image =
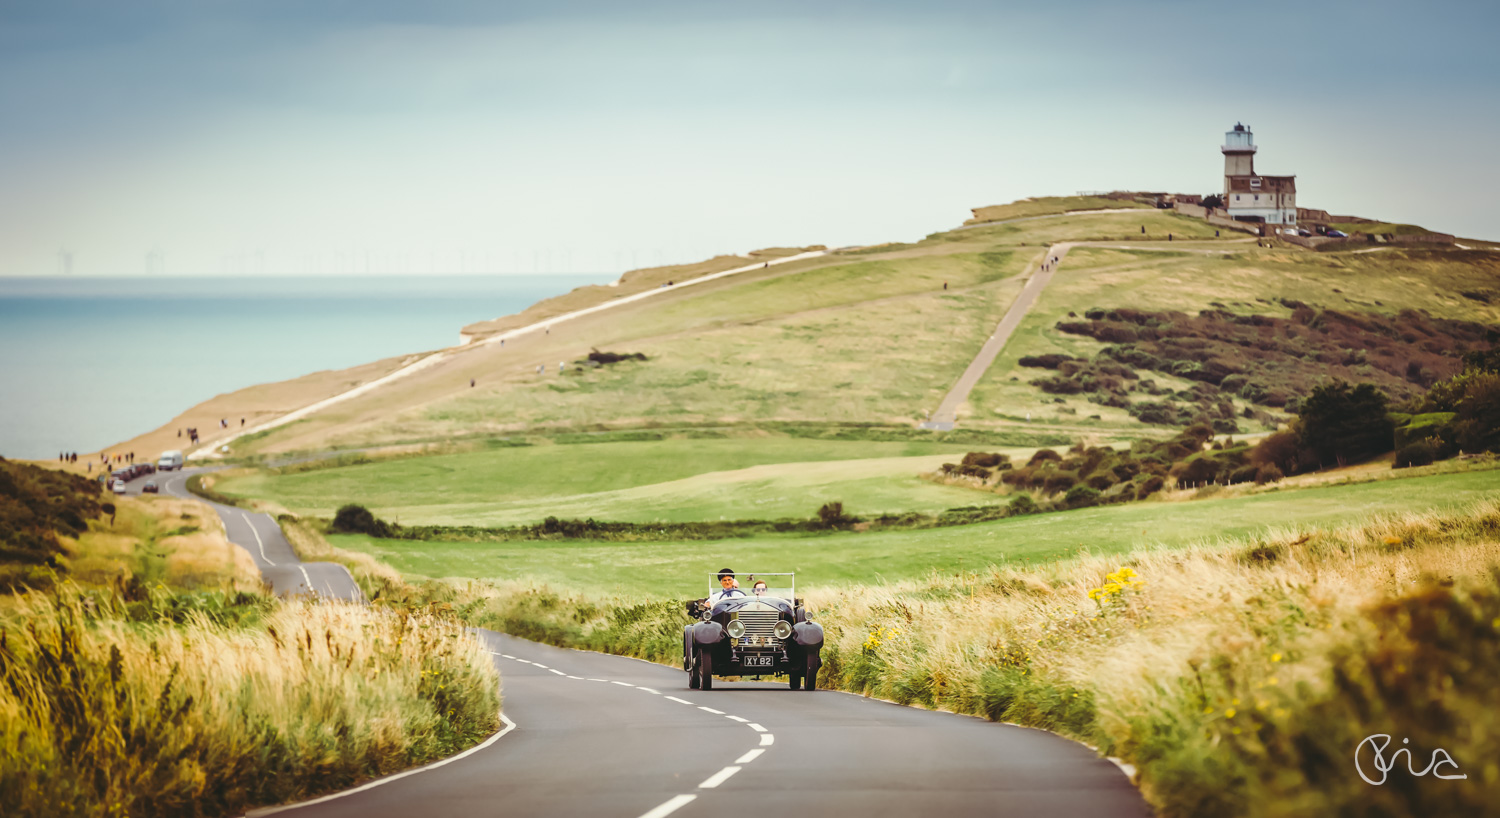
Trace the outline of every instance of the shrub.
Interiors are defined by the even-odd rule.
[[[1273,464],[1266,463],[1259,466],[1256,473],[1255,481],[1257,485],[1263,485],[1272,482],[1279,482],[1284,476],[1282,470]]]
[[[1154,475],[1149,477],[1141,484],[1136,493],[1136,500],[1144,499],[1150,495],[1159,491],[1165,486],[1165,479],[1159,475]]]
[[[1036,514],[1040,509],[1031,496],[1027,494],[1021,494],[1011,501],[1008,507],[1009,512],[1014,515]]]
[[[1018,362],[1019,366],[1031,368],[1057,369],[1064,362],[1075,360],[1072,356],[1060,354],[1047,354],[1038,356],[1022,356]]]
[[[1419,440],[1405,446],[1398,451],[1395,457],[1394,468],[1398,469],[1416,466],[1426,466],[1434,462],[1436,458],[1436,449],[1429,440]]]
[[[364,506],[356,504],[346,504],[338,509],[329,530],[339,533],[356,533],[385,538],[391,536],[392,530],[390,524],[378,518]]]
[[[1009,463],[1009,456],[999,453],[970,452],[966,454],[961,462],[961,466],[969,466],[990,469]]]
[[[841,502],[837,501],[831,501],[820,507],[817,512],[818,519],[825,527],[834,528],[849,524],[855,521],[851,515],[847,515]]]
[[[1042,488],[1045,492],[1053,493],[1065,491],[1077,484],[1077,474],[1065,471],[1058,471],[1050,474],[1044,480]]]
[[[1354,386],[1336,379],[1331,383],[1314,388],[1301,407],[1300,443],[1327,464],[1360,460],[1392,450],[1394,425],[1388,416],[1386,397],[1371,383],[1362,383]]]
[[[1051,449],[1038,449],[1032,456],[1026,466],[1032,467],[1048,461],[1061,461],[1062,457],[1059,453]]]
[[[1064,502],[1068,508],[1079,508],[1097,505],[1099,503],[1100,491],[1085,485],[1076,485],[1068,490],[1064,498]]]

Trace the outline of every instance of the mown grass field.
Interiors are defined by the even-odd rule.
[[[994,495],[924,482],[916,476],[962,457],[971,445],[918,442],[874,442],[756,437],[532,446],[407,459],[281,475],[259,474],[222,480],[214,487],[223,494],[269,500],[300,514],[330,517],[340,505],[353,502],[365,505],[384,518],[411,524],[480,525],[533,524],[549,516],[637,522],[812,517],[821,504],[835,499],[865,514],[911,510],[936,511],[955,506],[998,501]]]
[[[1486,471],[1182,502],[1148,502],[1014,518],[975,525],[923,530],[833,534],[812,537],[770,536],[713,542],[651,543],[549,542],[465,543],[377,540],[353,534],[330,537],[334,545],[372,555],[411,576],[541,581],[561,588],[584,589],[593,594],[677,597],[698,593],[701,579],[727,564],[739,570],[796,571],[801,584],[821,586],[906,580],[991,566],[1038,564],[1085,552],[1096,555],[1118,554],[1145,547],[1176,547],[1223,538],[1257,536],[1273,528],[1349,525],[1380,513],[1420,512],[1451,507],[1500,494],[1495,471]]]

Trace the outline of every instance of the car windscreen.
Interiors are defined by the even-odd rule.
[[[731,584],[730,595],[737,595],[734,591],[750,596],[777,598],[789,601],[795,599],[795,590],[794,573],[745,573],[733,575]],[[721,575],[713,575],[709,591],[711,598],[718,599],[725,590]]]

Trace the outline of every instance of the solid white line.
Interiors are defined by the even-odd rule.
[[[614,681],[611,683],[618,685],[629,687],[635,687],[635,685],[626,682],[618,681]]]
[[[765,750],[760,748],[756,748],[749,751],[736,760],[735,764],[739,765],[748,764],[763,754]]]
[[[242,511],[242,517],[250,528],[258,545],[262,559],[269,565],[275,565],[275,563],[268,558],[265,552],[263,542],[248,514]]]
[[[689,705],[692,705],[692,702],[670,695],[665,697],[670,700]]]
[[[637,687],[637,689],[653,694],[660,695],[660,691],[651,688],[645,687]]]
[[[698,788],[716,788],[726,780],[741,770],[742,768],[738,766],[730,766],[723,769],[700,784]]]
[[[720,715],[726,715],[724,711],[717,710],[706,706],[699,706],[699,709],[713,714]]]
[[[263,816],[317,804],[365,791],[403,778],[436,769],[488,748],[501,738],[516,728],[516,724],[502,712],[498,717],[506,726],[482,743],[476,746],[451,757],[420,767],[381,778],[352,789],[297,803],[247,812],[245,816]]]
[[[748,723],[748,720],[744,718],[732,715],[727,715],[727,718],[742,723]]]
[[[750,723],[749,726],[756,731],[763,733],[767,732],[764,727],[756,723]]]
[[[685,795],[678,795],[664,803],[642,815],[640,818],[664,818],[674,812],[681,807],[696,799],[696,795],[687,794]]]
[[[760,738],[761,738],[761,747],[770,746],[774,743],[774,735],[770,733],[763,733]]]

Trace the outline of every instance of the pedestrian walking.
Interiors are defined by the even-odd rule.
[[[1140,228],[1140,230],[1141,234],[1145,234],[1146,230],[1143,224]]]
[[[472,388],[474,387],[476,382],[474,378],[471,378],[470,383],[470,387]]]
[[[246,419],[242,417],[240,423],[242,428],[244,427],[246,420]]]
[[[563,372],[565,368],[565,362],[560,361],[558,369],[559,375]]]

